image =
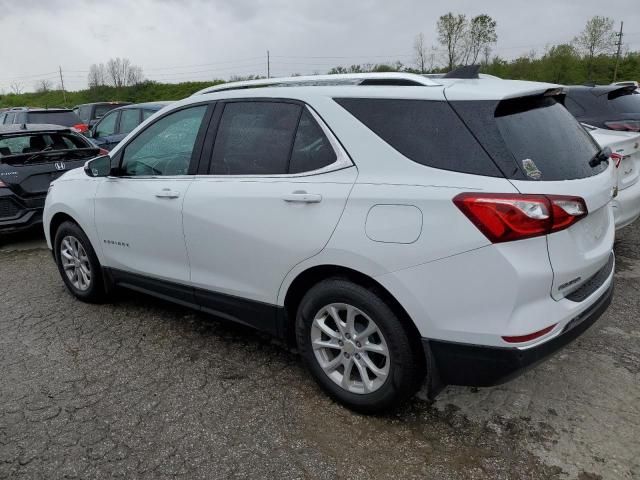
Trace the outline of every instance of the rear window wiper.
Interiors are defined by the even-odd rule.
[[[24,164],[30,163],[33,160],[39,157],[43,153],[49,151],[51,151],[52,147],[51,144],[40,151],[35,153],[27,158],[24,162]]]
[[[593,169],[602,163],[608,161],[612,153],[610,147],[605,147],[601,149],[590,159],[589,164]]]

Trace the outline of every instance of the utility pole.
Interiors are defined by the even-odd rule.
[[[621,20],[620,32],[615,34],[618,38],[618,40],[616,44],[617,46],[616,60],[615,65],[613,78],[613,82],[615,83],[617,79],[617,74],[618,70],[621,51],[623,35],[623,23]]]
[[[63,94],[63,97],[65,105],[66,107],[67,101],[66,94],[64,84],[61,66],[59,66],[59,70],[61,86]]]
[[[270,54],[268,49],[267,52],[267,78],[270,78]]]

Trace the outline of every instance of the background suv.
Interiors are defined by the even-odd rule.
[[[99,102],[77,105],[73,110],[81,119],[90,128],[101,118],[107,113],[112,110],[119,107],[131,104],[131,102],[125,102],[117,101],[115,102]]]
[[[131,288],[258,328],[296,344],[310,372],[325,391],[351,408],[370,413],[393,407],[414,393],[426,375],[432,394],[443,384],[488,385],[502,382],[553,352],[586,330],[609,305],[612,293],[614,223],[610,205],[616,174],[589,135],[561,104],[562,90],[553,85],[529,82],[446,78],[432,79],[410,74],[358,74],[261,80],[212,87],[172,105],[130,133],[111,153],[57,179],[46,200],[45,233],[66,287],[82,301],[103,301],[115,285]]]
[[[605,86],[572,86],[564,87],[566,95],[565,106],[579,121],[596,127],[621,131],[640,132],[640,94],[635,85],[607,85]]]
[[[49,124],[70,127],[81,133],[86,132],[88,127],[72,110],[61,108],[43,108],[21,107],[16,107],[0,114],[0,124]]]
[[[111,150],[113,148],[134,129],[145,120],[172,102],[164,102],[160,101],[147,103],[133,104],[115,109],[109,112],[92,127],[87,135],[92,138],[95,144],[107,150]]]

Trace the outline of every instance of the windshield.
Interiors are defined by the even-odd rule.
[[[533,96],[499,101],[484,101],[452,102],[455,108],[504,172],[507,178],[521,180],[539,180],[552,181],[580,179],[599,174],[607,168],[609,162],[603,162],[591,167],[590,162],[599,151],[599,147],[585,130],[565,108],[552,97]]]
[[[28,112],[28,123],[35,124],[51,124],[71,127],[82,123],[82,121],[76,114],[71,111],[40,111],[36,112]]]

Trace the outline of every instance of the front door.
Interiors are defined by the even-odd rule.
[[[198,136],[208,105],[199,105],[171,112],[157,120],[116,153],[116,158],[120,158],[120,175],[104,179],[97,191],[95,203],[95,216],[106,266],[123,271],[186,284],[189,280],[189,264],[187,256],[182,225],[182,210],[186,192],[193,180],[189,169],[197,154]]]

